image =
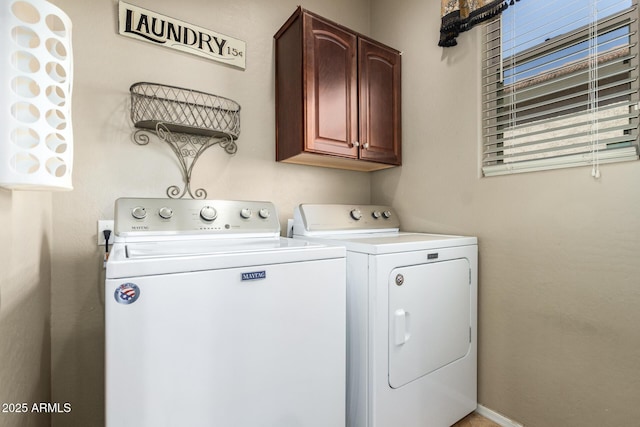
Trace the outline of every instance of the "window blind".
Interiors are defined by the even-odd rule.
[[[483,149],[482,169],[485,176],[580,166],[592,166],[594,171],[603,163],[638,159],[638,21],[637,0],[569,0],[561,2],[551,0],[522,1],[514,7],[509,7],[499,18],[485,25],[482,76]]]

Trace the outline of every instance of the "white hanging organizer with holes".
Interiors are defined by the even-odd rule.
[[[190,186],[193,167],[202,153],[211,146],[218,145],[229,154],[234,154],[237,150],[236,140],[240,133],[240,105],[233,100],[199,91],[153,83],[139,82],[130,86],[131,100],[131,119],[137,129],[133,136],[134,143],[145,145],[149,143],[149,133],[155,134],[158,138],[170,145],[179,162],[185,186],[181,189],[175,185],[169,187],[166,194],[171,198],[181,198],[188,194],[192,199],[206,199],[207,193],[202,187],[193,191]]]
[[[71,117],[72,69],[71,20],[57,7],[43,0],[3,0],[0,5],[0,187],[24,190],[72,190],[73,139]]]

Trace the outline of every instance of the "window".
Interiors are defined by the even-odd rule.
[[[592,166],[594,175],[599,173],[598,164],[638,159],[638,16],[636,0],[570,0],[562,2],[551,0],[524,1],[506,9],[500,17],[485,26],[483,66],[483,174],[487,176],[577,166]]]

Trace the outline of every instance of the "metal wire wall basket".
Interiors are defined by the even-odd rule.
[[[162,123],[172,131],[212,137],[221,136],[229,136],[236,140],[240,133],[240,105],[231,99],[199,91],[164,85],[145,82],[140,82],[132,85],[130,89],[131,97],[131,119],[136,127],[155,130],[158,123]]]
[[[170,186],[167,190],[167,195],[172,198],[181,198],[188,194],[193,198],[206,198],[207,192],[201,188],[191,191],[191,179],[193,168],[203,152],[214,145],[218,145],[229,154],[235,154],[237,150],[236,140],[240,133],[240,105],[234,101],[223,97],[194,90],[146,82],[139,82],[130,86],[131,100],[131,119],[137,130],[133,135],[134,142],[139,145],[147,145],[150,141],[148,133],[155,135],[170,146],[177,158],[185,184],[182,188],[176,185]]]

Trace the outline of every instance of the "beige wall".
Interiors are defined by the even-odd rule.
[[[307,201],[367,203],[371,197],[368,174],[275,163],[274,68],[273,35],[299,4],[294,0],[263,1],[255,0],[135,0],[130,3],[247,41],[247,69],[243,71],[196,57],[117,35],[117,0],[51,0],[69,15],[73,23],[75,74],[73,115],[75,144],[74,191],[53,195],[54,241],[52,288],[52,392],[54,400],[73,403],[72,413],[53,415],[53,425],[63,427],[99,426],[103,423],[104,345],[103,274],[100,251],[96,246],[96,223],[99,218],[113,218],[114,199],[121,196],[164,197],[167,186],[181,183],[181,175],[169,147],[155,140],[143,148],[131,142],[131,125],[128,114],[130,85],[135,82],[150,81],[205,91],[233,99],[241,105],[241,130],[238,153],[231,157],[214,146],[199,161],[194,174],[194,186],[207,188],[210,198],[270,200],[276,203],[283,223],[291,216],[295,204]],[[369,1],[313,0],[305,3],[305,7],[366,33],[369,28]]]
[[[27,403],[27,413],[14,413],[0,412],[0,427],[26,426],[41,427],[49,426],[49,415],[32,412],[32,403],[51,402],[50,386],[51,352],[50,333],[51,245],[51,195],[46,193],[16,192],[0,189],[0,244],[0,404]],[[13,410],[8,407],[0,409]]]
[[[479,402],[529,427],[589,427],[637,425],[640,418],[640,308],[640,189],[640,166],[639,162],[602,166],[602,179],[594,181],[588,168],[479,179],[479,30],[461,36],[459,47],[444,50],[437,47],[439,2],[411,0],[372,0],[372,34],[403,50],[403,168],[374,173],[372,181],[372,202],[395,205],[406,229],[479,235]]]
[[[69,14],[74,24],[75,84],[73,103],[75,146],[74,192],[54,194],[0,191],[0,221],[6,225],[0,233],[0,400],[71,402],[72,413],[53,415],[54,427],[101,426],[103,418],[103,279],[101,253],[95,244],[97,218],[112,218],[113,201],[120,196],[163,197],[165,188],[181,180],[170,149],[154,140],[147,148],[133,145],[128,114],[128,87],[136,81],[152,81],[207,91],[234,99],[242,105],[242,128],[237,155],[230,157],[214,147],[202,157],[193,182],[208,189],[210,198],[268,199],[277,203],[283,224],[297,202],[390,203],[398,208],[406,229],[479,235],[480,243],[479,402],[530,427],[634,425],[640,417],[640,337],[636,325],[640,324],[640,262],[640,195],[634,184],[640,179],[638,163],[603,166],[601,181],[592,181],[588,170],[580,169],[485,179],[478,178],[479,32],[465,33],[456,49],[443,50],[437,47],[439,2],[410,0],[311,0],[303,6],[364,33],[403,50],[403,168],[367,174],[274,163],[274,89],[273,34],[296,7],[296,1],[131,0],[134,4],[245,40],[248,47],[246,72],[118,36],[115,0],[51,0]],[[0,427],[24,425],[25,418],[1,415]],[[48,416],[30,416],[29,425],[48,425]],[[51,339],[48,331],[49,306],[51,311]]]

